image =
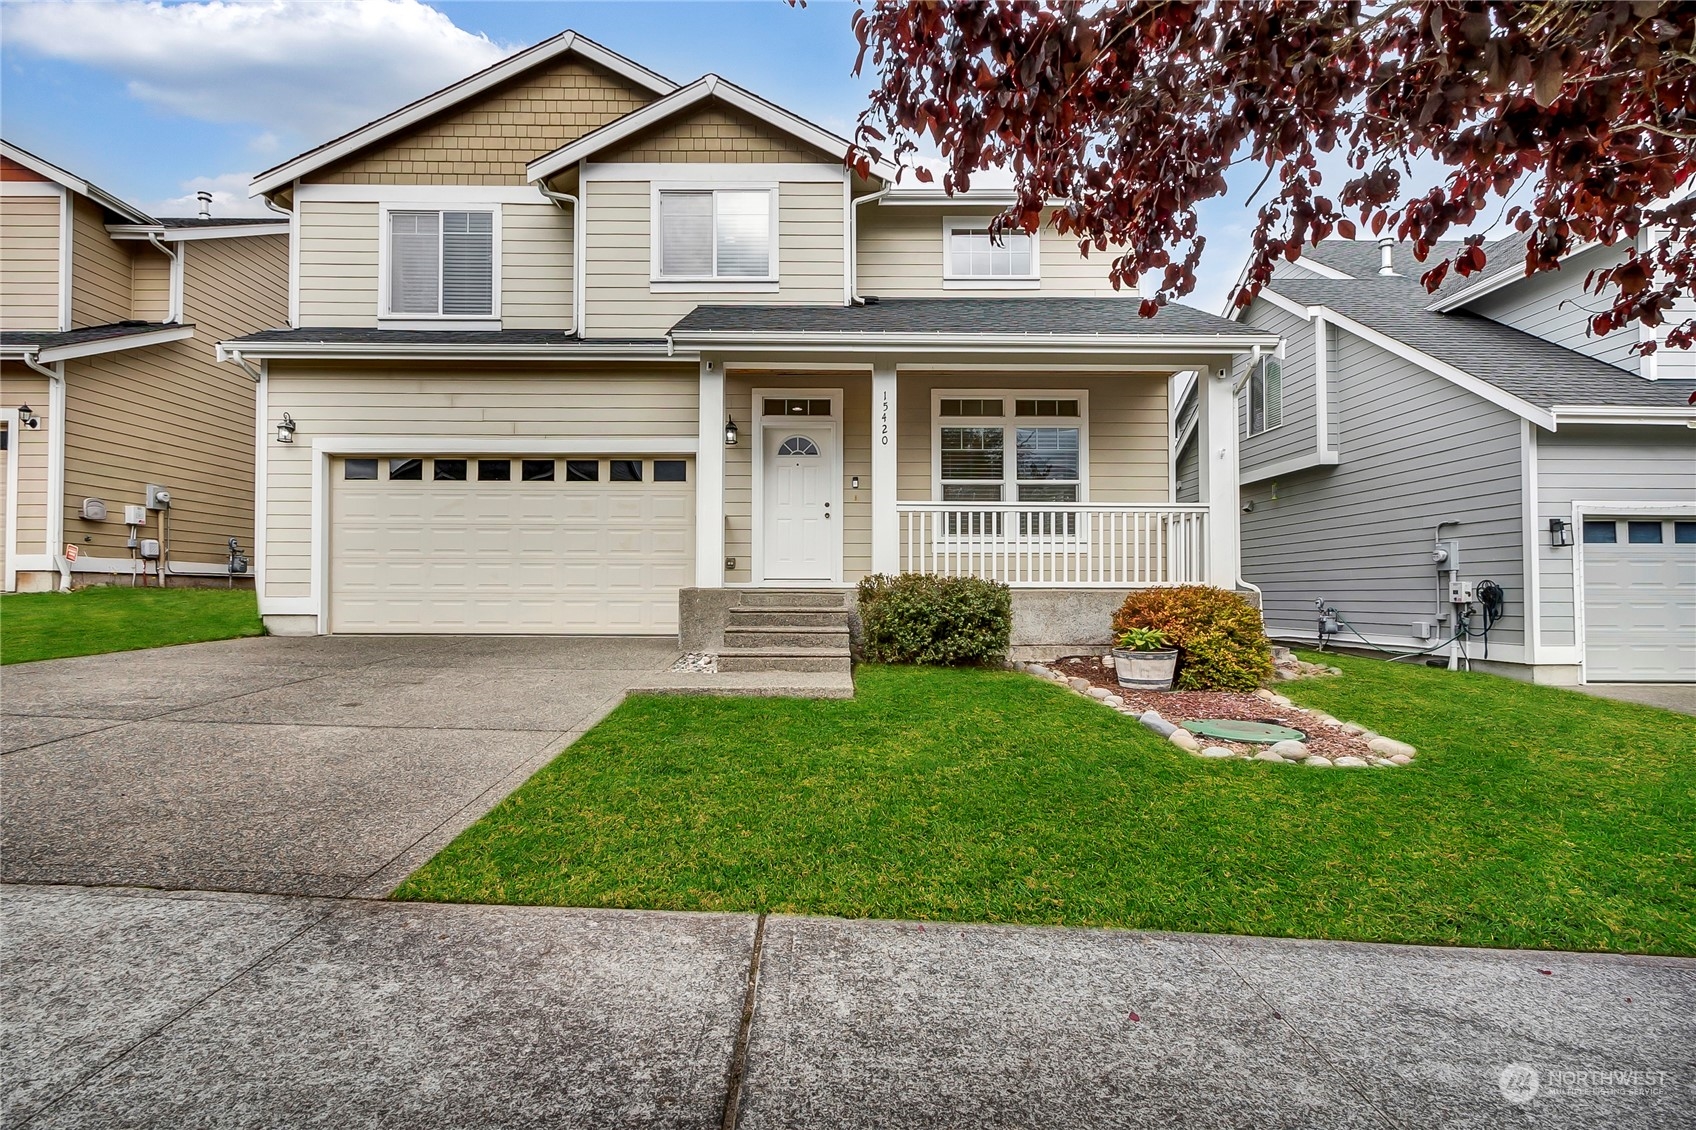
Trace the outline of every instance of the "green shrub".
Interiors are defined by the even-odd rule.
[[[1112,619],[1116,634],[1139,628],[1159,630],[1180,653],[1175,687],[1180,690],[1252,689],[1267,683],[1273,674],[1270,652],[1259,611],[1239,594],[1208,586],[1194,585],[1133,591]]]
[[[874,575],[859,582],[858,607],[863,629],[865,658],[875,662],[955,666],[999,664],[1005,660],[1011,632],[1011,594],[1006,585],[970,577],[949,578],[929,574],[907,573],[896,576]]]

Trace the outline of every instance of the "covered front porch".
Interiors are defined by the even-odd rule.
[[[1187,310],[1180,330],[1157,333],[1167,314],[1143,323],[1130,303],[1110,299],[1120,321],[1116,333],[983,332],[969,335],[689,330],[692,314],[673,334],[699,352],[700,435],[697,478],[696,587],[849,587],[868,574],[908,572],[979,576],[1022,590],[1107,590],[1199,583],[1235,588],[1238,583],[1236,397],[1232,386],[1257,352],[1276,348],[1277,338]],[[1172,460],[1174,387],[1179,374],[1197,374],[1205,390],[1197,421],[1204,459],[1199,503],[1178,503]],[[1041,306],[1055,316],[1102,300],[1002,300],[996,306]],[[746,307],[702,309],[734,312],[723,321],[747,320]],[[765,308],[817,319],[817,309]],[[852,324],[864,311],[827,311]],[[914,300],[896,305],[953,305]]]

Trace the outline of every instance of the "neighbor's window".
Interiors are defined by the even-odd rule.
[[[469,317],[494,315],[494,223],[491,211],[390,211],[389,276],[389,313],[396,315],[451,316]]]
[[[1038,276],[1033,236],[1021,231],[1004,231],[992,237],[987,223],[952,223],[947,224],[947,278],[961,280],[1035,280]]]
[[[725,280],[769,280],[774,278],[772,221],[775,195],[770,189],[740,190],[661,190],[658,195],[658,246],[655,258],[656,279],[663,280],[708,281]]]
[[[1256,436],[1279,426],[1281,419],[1282,398],[1281,381],[1281,362],[1275,357],[1264,354],[1254,366],[1247,386],[1248,406],[1248,436]]]

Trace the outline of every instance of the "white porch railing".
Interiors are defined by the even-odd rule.
[[[1146,587],[1206,582],[1207,575],[1207,506],[1190,505],[1031,504],[924,502],[897,502],[901,525],[901,569],[950,576],[975,576],[1017,587]]]

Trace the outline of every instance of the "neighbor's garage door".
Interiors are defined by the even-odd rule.
[[[1696,521],[1655,518],[1596,517],[1583,522],[1583,555],[1586,677],[1592,681],[1696,681]]]
[[[419,458],[402,456],[335,460],[332,465],[332,524],[330,534],[330,631],[348,633],[657,634],[677,631],[678,589],[692,581],[694,503],[691,464],[676,458]]]

